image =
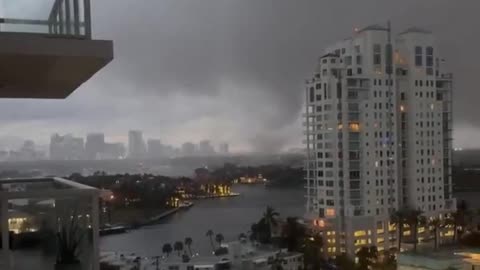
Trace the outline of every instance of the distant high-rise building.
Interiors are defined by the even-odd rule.
[[[84,142],[83,138],[74,137],[70,134],[62,136],[55,134],[51,136],[50,147],[50,159],[55,160],[77,160],[84,159],[85,153]]]
[[[126,150],[125,145],[122,143],[105,143],[104,146],[103,152],[98,154],[98,159],[106,160],[107,159],[121,159],[125,158]]]
[[[99,158],[99,154],[100,155],[104,152],[105,142],[105,137],[103,133],[89,133],[91,134],[87,134],[85,146],[86,159],[93,160]]]
[[[307,146],[306,175],[306,216],[312,220],[312,225],[322,232],[326,245],[324,249],[331,255],[346,252],[352,256],[362,246],[377,246],[379,250],[388,250],[396,246],[397,227],[390,223],[390,216],[400,209],[411,209],[421,211],[426,218],[444,218],[446,214],[456,209],[456,203],[452,195],[451,166],[451,127],[452,75],[444,70],[444,61],[438,52],[432,33],[414,27],[392,38],[389,28],[375,25],[356,32],[353,37],[340,41],[327,48],[323,56],[319,58],[317,69],[313,77],[306,82],[305,141]],[[418,239],[430,237],[424,234],[429,229],[419,226]],[[416,235],[411,226],[404,230],[404,236]],[[450,228],[439,233],[443,238],[454,233]]]
[[[187,143],[183,143],[181,149],[181,154],[184,156],[190,156],[195,155],[196,149],[195,144],[194,144],[190,142],[185,142]]]
[[[146,145],[144,140],[143,137],[142,131],[136,130],[130,130],[129,133],[128,137],[129,141],[128,148],[129,149],[128,153],[128,157],[131,158],[137,159],[141,158],[145,158],[147,155]]]
[[[206,156],[211,155],[215,153],[214,147],[211,144],[209,140],[203,140],[199,142],[198,154],[202,156]]]
[[[164,147],[159,139],[150,139],[147,141],[147,145],[148,157],[152,158],[156,158],[163,157],[165,153],[164,152]]]
[[[221,143],[219,146],[219,153],[222,154],[229,154],[229,144],[227,143]]]

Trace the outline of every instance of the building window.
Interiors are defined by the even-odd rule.
[[[423,57],[423,48],[420,46],[416,46],[415,49],[415,65],[417,66],[421,66],[423,65],[422,61]]]
[[[433,67],[433,47],[429,46],[430,47],[426,47],[426,66],[429,67]]]
[[[356,63],[357,65],[361,65],[362,63],[362,56],[361,55],[357,55],[356,58]]]
[[[346,56],[345,59],[345,64],[347,65],[351,65],[352,63],[352,56]]]
[[[362,73],[362,68],[357,68],[357,74],[361,75]]]
[[[374,44],[373,47],[373,64],[376,65],[380,65],[381,63],[381,48],[380,44]]]
[[[352,69],[347,69],[347,76],[352,76],[353,74],[353,73]]]
[[[355,51],[355,53],[360,53],[360,45],[355,45],[354,49]]]
[[[346,50],[345,48],[342,48],[341,51],[342,54],[345,54]]]

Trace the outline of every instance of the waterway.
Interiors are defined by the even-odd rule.
[[[124,234],[101,237],[101,250],[110,251],[117,251],[125,253],[134,253],[149,256],[161,255],[162,244],[168,243],[172,244],[176,241],[183,241],[185,237],[193,238],[192,250],[201,254],[207,254],[211,251],[209,239],[204,235],[210,229],[217,233],[222,233],[227,241],[236,240],[239,234],[248,232],[252,223],[260,219],[267,205],[274,207],[283,217],[294,216],[302,216],[304,212],[304,189],[267,189],[260,185],[254,186],[236,185],[232,191],[241,193],[239,197],[214,199],[195,201],[195,205],[190,209],[178,212],[156,225],[146,227]],[[472,208],[480,208],[480,193],[456,193],[457,200],[463,199],[467,201]]]
[[[217,233],[222,233],[227,241],[236,240],[239,234],[248,232],[252,223],[260,219],[267,205],[274,207],[283,217],[292,216],[302,216],[304,212],[304,189],[267,189],[262,185],[235,185],[232,191],[241,193],[240,196],[228,198],[210,199],[195,201],[195,205],[190,209],[177,212],[159,224],[142,228],[125,234],[107,236],[101,238],[101,250],[114,251],[129,253],[133,252],[149,256],[160,255],[163,244],[178,241],[183,241],[185,237],[191,237],[193,241],[192,249],[196,252],[203,254],[210,252],[210,243],[205,234],[210,229]]]

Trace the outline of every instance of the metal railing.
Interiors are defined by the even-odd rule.
[[[36,0],[27,4],[26,0],[0,0],[0,32],[32,33],[36,33],[75,38],[87,39],[91,39],[91,11],[90,0]]]

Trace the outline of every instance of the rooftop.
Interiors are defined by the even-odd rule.
[[[409,33],[417,33],[426,34],[430,34],[433,32],[417,27],[411,27],[406,30],[398,34],[401,35]]]
[[[388,28],[385,27],[378,24],[373,24],[375,25],[370,25],[364,28],[359,30],[358,33],[364,32],[365,31],[388,31]]]

